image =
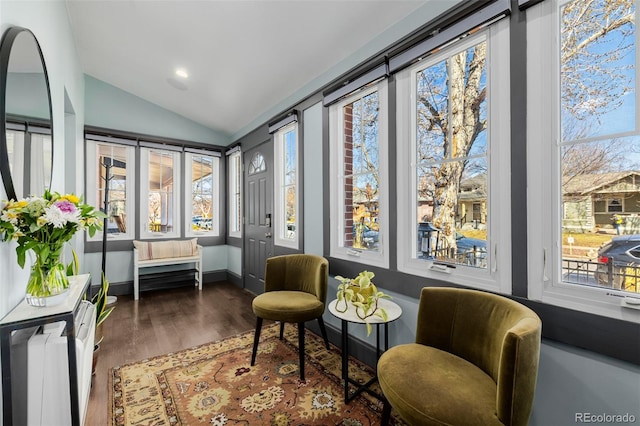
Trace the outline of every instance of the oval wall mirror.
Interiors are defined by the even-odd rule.
[[[40,195],[51,186],[53,151],[53,128],[50,89],[46,67],[40,46],[35,36],[30,30],[20,27],[11,27],[4,34],[0,43],[0,122],[3,126],[0,130],[0,171],[8,199],[16,200],[31,195]]]

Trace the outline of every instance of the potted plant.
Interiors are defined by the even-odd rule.
[[[114,306],[107,307],[108,288],[110,284],[103,272],[102,277],[102,283],[98,292],[93,297],[91,301],[96,306],[96,345],[99,345],[104,337],[101,331],[101,326],[114,309]]]
[[[64,244],[70,240],[77,231],[87,230],[90,236],[103,227],[100,221],[104,214],[92,206],[83,203],[80,197],[70,194],[63,195],[45,190],[44,195],[40,197],[32,196],[18,201],[10,200],[2,209],[0,216],[0,236],[3,241],[16,241],[17,262],[21,268],[25,266],[27,252],[33,253],[34,259],[26,289],[26,302],[34,306],[48,306],[64,300],[56,296],[64,294],[69,285],[64,266],[61,261]]]
[[[341,283],[338,286],[336,308],[339,312],[346,312],[350,305],[354,307],[356,315],[366,323],[367,327],[367,335],[371,333],[372,327],[368,320],[372,317],[378,317],[385,321],[389,320],[387,312],[384,308],[380,307],[378,302],[382,298],[391,299],[390,296],[378,290],[372,280],[375,274],[366,270],[359,273],[357,277],[353,278],[346,278],[339,276],[334,277]]]

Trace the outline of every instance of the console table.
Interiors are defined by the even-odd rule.
[[[13,409],[11,375],[11,335],[13,331],[60,321],[66,321],[64,333],[67,338],[67,347],[69,374],[69,387],[71,406],[71,413],[72,425],[80,426],[80,408],[76,353],[75,324],[75,314],[82,298],[86,294],[90,281],[90,274],[69,277],[69,293],[66,299],[58,305],[47,307],[34,307],[29,305],[23,300],[0,321],[0,340],[2,383],[3,413],[3,425],[13,425]]]
[[[365,324],[365,321],[359,318],[356,313],[354,308],[351,304],[346,312],[340,312],[336,309],[337,299],[330,302],[328,308],[330,313],[341,320],[342,326],[342,376],[345,388],[345,403],[348,403],[358,395],[364,391],[382,400],[383,396],[373,391],[369,388],[377,379],[377,373],[368,383],[362,384],[348,377],[348,359],[349,355],[348,346],[348,323]],[[380,339],[380,326],[384,325],[384,350],[388,350],[388,324],[398,319],[402,313],[401,307],[397,304],[387,299],[380,299],[378,302],[379,307],[383,308],[387,311],[388,317],[387,322],[376,316],[368,317],[367,322],[376,326],[376,358],[379,358],[381,354]],[[349,383],[357,386],[356,390],[350,396],[349,387]]]

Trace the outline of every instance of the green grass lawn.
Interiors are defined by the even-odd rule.
[[[613,235],[609,234],[587,233],[563,233],[563,238],[562,245],[568,245],[568,237],[573,237],[574,239],[573,245],[576,246],[598,248],[603,244],[610,241]],[[467,230],[460,232],[466,237],[486,240],[486,230]]]
[[[582,233],[563,233],[563,245],[568,245],[568,237],[573,237],[574,239],[573,245],[577,246],[581,246],[599,248],[603,244],[610,241],[613,236],[608,234]]]

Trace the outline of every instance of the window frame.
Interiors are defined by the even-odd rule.
[[[609,288],[573,284],[562,281],[562,225],[563,209],[561,183],[560,104],[560,70],[559,55],[560,9],[566,2],[554,2],[546,1],[527,9],[527,112],[527,162],[528,284],[528,295],[529,299],[565,308],[627,321],[640,322],[638,312],[625,307],[621,302],[625,292]],[[549,123],[543,127],[536,123]]]
[[[243,159],[241,149],[227,155],[228,171],[228,218],[228,231],[227,233],[229,237],[238,238],[242,238],[243,220],[242,208],[243,186]],[[238,198],[236,202],[236,188],[238,191]]]
[[[212,152],[203,151],[198,152],[186,151],[183,154],[185,162],[185,176],[183,188],[185,200],[184,209],[184,216],[185,237],[214,237],[220,235],[220,157]],[[212,159],[212,169],[211,173],[212,177],[212,207],[211,205],[212,213],[212,226],[211,230],[205,231],[194,231],[191,225],[193,214],[193,194],[192,181],[187,177],[192,176],[193,156],[206,157]]]
[[[389,106],[388,81],[385,79],[355,92],[329,107],[330,176],[330,221],[332,225],[330,231],[330,255],[335,258],[383,268],[389,268],[389,243],[390,239],[389,204],[389,177],[388,152]],[[380,195],[378,199],[379,205],[379,212],[378,221],[380,226],[379,239],[379,250],[361,250],[344,246],[344,186],[341,186],[344,167],[344,151],[343,128],[344,119],[342,111],[344,106],[377,91],[378,93],[379,112],[378,119],[378,129],[379,185]]]
[[[483,30],[450,44],[416,64],[398,73],[396,77],[397,109],[397,140],[410,142],[397,144],[397,205],[410,207],[398,209],[397,231],[398,239],[398,270],[413,275],[506,294],[512,294],[511,211],[507,206],[511,206],[510,87],[510,52],[509,19],[502,19]],[[480,268],[458,264],[453,267],[444,267],[432,260],[418,259],[415,254],[415,243],[417,239],[417,226],[406,224],[417,224],[416,142],[416,115],[415,111],[416,73],[482,41],[487,41],[487,89],[488,93],[487,118],[487,147],[486,158],[488,171],[487,184],[487,268]]]
[[[298,250],[300,243],[299,230],[300,232],[299,219],[301,213],[300,204],[300,163],[299,136],[299,129],[297,121],[293,121],[277,130],[274,134],[274,217],[273,226],[274,244],[280,246]],[[294,238],[286,238],[285,234],[288,230],[283,225],[286,215],[286,196],[282,193],[285,189],[285,166],[284,162],[286,135],[291,132],[294,132],[295,150],[295,205],[296,209],[294,225],[296,230]]]
[[[115,235],[107,233],[107,239],[112,241],[131,240],[135,239],[136,223],[136,192],[135,192],[137,173],[136,172],[136,146],[103,141],[88,138],[85,140],[86,152],[86,201],[89,205],[100,206],[102,200],[97,200],[97,192],[99,188],[97,179],[99,178],[97,171],[99,166],[97,157],[97,149],[98,145],[108,145],[126,149],[126,159],[127,169],[125,189],[126,195],[125,207],[126,217],[125,222],[126,232]],[[92,238],[87,233],[86,237],[86,241],[102,241],[103,237],[103,231],[97,231]],[[96,167],[87,167],[92,164]]]
[[[182,158],[182,151],[164,149],[156,147],[140,146],[140,200],[149,200],[149,154],[153,151],[171,155],[173,164],[173,192],[172,196],[173,210],[171,213],[173,226],[171,232],[150,232],[148,220],[148,203],[140,202],[140,208],[139,231],[141,239],[176,238],[181,238],[181,206],[180,201],[181,189],[180,174]]]

